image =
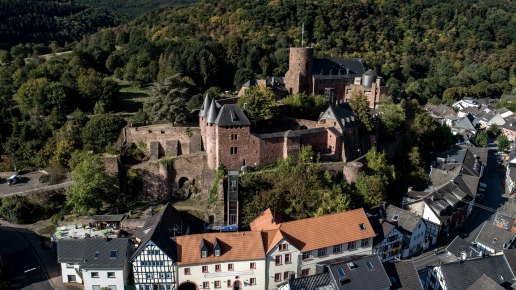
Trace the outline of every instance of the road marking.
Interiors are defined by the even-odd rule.
[[[36,270],[36,268],[30,268],[32,269],[25,270],[24,273],[26,273]]]

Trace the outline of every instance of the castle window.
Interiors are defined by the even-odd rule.
[[[236,155],[238,151],[238,148],[236,147],[230,147],[230,154],[232,155]]]
[[[231,140],[237,140],[238,137],[237,136],[239,135],[235,134],[231,134]]]

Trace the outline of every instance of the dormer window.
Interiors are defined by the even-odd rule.
[[[221,249],[220,245],[218,241],[219,240],[215,238],[213,243],[214,255],[216,256],[220,256],[221,254]]]
[[[200,247],[201,255],[202,258],[207,258],[208,256],[208,247],[207,247],[204,239],[201,239]]]
[[[364,223],[361,223],[360,225],[359,223],[359,227],[361,231],[365,231],[366,229],[366,227]]]
[[[399,220],[399,215],[393,215],[392,221],[396,221],[395,222]]]
[[[110,259],[116,259],[117,257],[117,255],[118,251],[116,250],[112,250],[110,253]]]

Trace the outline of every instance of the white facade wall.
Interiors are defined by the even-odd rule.
[[[372,238],[367,239],[368,241],[368,245],[363,247],[361,245],[361,240],[355,241],[355,249],[348,250],[348,243],[341,244],[342,246],[342,253],[333,253],[333,246],[327,248],[327,255],[322,257],[317,257],[318,250],[311,251],[312,258],[303,260],[301,259],[301,271],[298,273],[300,277],[303,271],[304,270],[308,270],[309,275],[312,275],[316,273],[316,264],[320,263],[324,261],[347,256],[352,255],[364,256],[368,255],[372,255]]]
[[[125,277],[123,269],[113,270],[115,269],[103,270],[87,270],[83,269],[82,272],[83,273],[84,287],[85,290],[98,290],[104,288],[108,288],[111,290],[123,290],[124,288]],[[108,278],[108,273],[114,273],[114,278]],[[94,272],[98,274],[98,278],[92,276]],[[92,286],[100,286],[95,288]]]
[[[74,283],[68,279],[68,276],[71,275],[75,276],[76,281],[74,282],[83,284],[81,283],[83,282],[81,278],[78,274],[77,271],[81,271],[79,269],[79,265],[77,264],[65,263],[61,263],[61,264],[63,283]]]
[[[437,216],[429,206],[425,203],[424,202],[423,218],[441,226],[442,226],[442,224],[440,220],[439,220]]]
[[[265,260],[249,260],[245,261],[232,261],[214,262],[192,265],[178,265],[178,286],[186,282],[190,282],[196,285],[198,289],[218,289],[215,282],[219,280],[221,289],[227,289],[228,281],[229,280],[232,287],[237,279],[240,283],[241,288],[248,289],[254,289],[259,290],[266,289],[266,284],[265,280],[266,274],[266,265]],[[256,279],[256,285],[251,285],[251,278]],[[228,264],[233,264],[233,270],[228,270]],[[202,267],[206,266],[208,271],[204,273]],[[251,263],[255,263],[255,269],[251,269]],[[216,271],[216,265],[220,265],[220,271]],[[204,282],[208,282],[208,288],[204,288]],[[186,269],[188,269],[190,274],[187,274]]]
[[[426,224],[421,219],[418,225],[410,237],[409,242],[408,249],[403,252],[403,254],[402,258],[410,257],[411,256],[422,250],[422,247],[425,247],[425,240]]]
[[[492,248],[485,244],[481,242],[477,241],[476,240],[477,244],[478,249],[479,248],[483,251],[490,254],[495,254],[497,251],[493,248]]]
[[[301,274],[299,264],[300,266],[301,252],[286,240],[281,240],[267,255],[266,259],[267,271],[266,281],[268,289],[277,289],[279,284],[286,282],[292,273],[297,277]],[[285,263],[285,255],[290,255],[291,263]],[[277,255],[281,257],[281,264],[276,265],[276,259]],[[287,249],[282,251],[279,249],[282,244],[287,244]],[[280,274],[280,281],[275,281],[276,274]],[[288,273],[287,279],[285,279],[285,273]]]

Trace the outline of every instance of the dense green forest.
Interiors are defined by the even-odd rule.
[[[144,88],[156,82],[166,87],[169,76],[179,76],[175,83],[185,87],[186,94],[173,106],[191,109],[200,107],[202,94],[208,90],[214,93],[238,88],[244,81],[255,76],[283,76],[288,67],[288,47],[301,44],[301,27],[304,22],[306,44],[315,47],[318,57],[360,57],[368,68],[374,68],[385,80],[393,97],[392,118],[384,123],[396,124],[400,111],[422,128],[416,130],[422,135],[431,125],[431,132],[440,130],[421,115],[396,107],[400,100],[416,99],[420,102],[450,102],[464,96],[493,97],[512,92],[516,82],[515,72],[516,2],[485,0],[466,6],[460,1],[427,1],[373,0],[357,2],[345,1],[264,1],[212,0],[189,6],[171,7],[147,13],[126,25],[102,30],[89,36],[79,21],[59,27],[62,16],[78,17],[98,10],[66,2],[31,1],[33,8],[3,1],[1,39],[12,41],[7,32],[23,37],[20,29],[29,29],[39,41],[55,40],[57,36],[80,38],[70,54],[48,59],[29,58],[35,52],[23,44],[0,50],[0,150],[2,170],[10,170],[13,164],[20,166],[46,167],[52,159],[65,168],[73,151],[83,149],[99,152],[117,149],[111,145],[116,139],[118,130],[125,122],[149,119],[152,103],[130,119],[123,120],[118,113],[124,111],[119,92],[121,82],[135,84]],[[417,141],[413,148],[409,146],[403,152],[412,152],[415,157],[405,167],[424,168],[426,143]],[[44,27],[43,18],[55,24],[55,34],[38,34],[38,28]],[[46,15],[39,21],[13,21],[25,14]],[[177,121],[185,120],[189,112],[183,111]],[[99,14],[100,19],[114,19],[108,14]],[[415,180],[424,174],[417,170]],[[18,11],[9,15],[9,8]],[[47,5],[38,11],[42,3]]]
[[[0,49],[7,49],[18,44],[43,43],[47,44],[53,41],[62,46],[67,42],[75,41],[80,39],[85,35],[95,32],[100,28],[114,26],[120,23],[115,15],[105,10],[74,4],[73,1],[51,0],[53,1],[39,0],[20,0],[16,1],[0,0]]]
[[[163,8],[163,7],[192,4],[200,0],[75,0],[76,3],[92,7],[102,8],[116,13],[124,19],[130,19],[160,7]]]

